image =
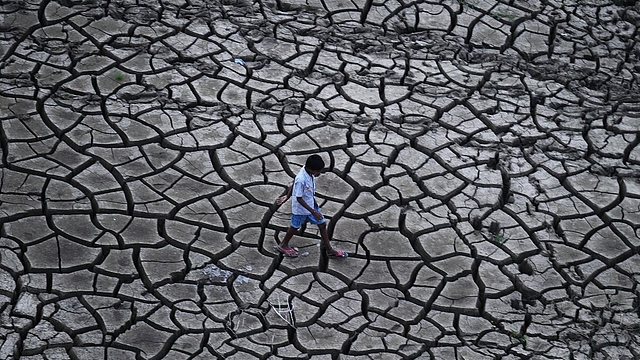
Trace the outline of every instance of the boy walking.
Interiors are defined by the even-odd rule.
[[[320,175],[321,171],[326,165],[320,156],[315,154],[308,157],[304,166],[297,175],[292,186],[288,189],[292,196],[292,213],[291,224],[282,242],[277,248],[284,256],[293,257],[297,257],[299,253],[288,244],[293,236],[302,225],[307,222],[318,225],[321,235],[322,246],[326,251],[328,255],[343,258],[348,257],[348,252],[337,250],[331,247],[327,232],[326,222],[315,199],[315,178]],[[287,200],[288,195],[276,199],[276,204],[280,204]]]

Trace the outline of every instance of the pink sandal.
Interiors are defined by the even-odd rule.
[[[334,251],[329,251],[328,250],[327,255],[331,257],[346,258],[348,257],[348,253],[346,251],[336,250],[332,250]]]
[[[279,246],[276,246],[276,247],[280,253],[287,257],[296,257],[299,255],[297,251],[293,248],[284,249]]]

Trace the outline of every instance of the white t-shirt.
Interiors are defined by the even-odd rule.
[[[294,181],[292,192],[292,214],[297,215],[310,215],[311,213],[298,202],[297,197],[301,197],[312,209],[315,203],[314,199],[315,189],[315,178],[307,172],[303,166],[297,175]]]

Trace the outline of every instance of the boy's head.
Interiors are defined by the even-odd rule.
[[[325,167],[325,164],[322,158],[318,155],[314,154],[314,155],[309,156],[306,161],[305,168],[312,171],[319,172]]]

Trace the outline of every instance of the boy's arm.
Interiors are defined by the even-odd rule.
[[[293,186],[293,182],[291,182],[290,184],[289,182],[287,193],[284,195],[283,195],[276,199],[275,203],[276,205],[280,205],[286,201],[291,197],[292,193]]]

